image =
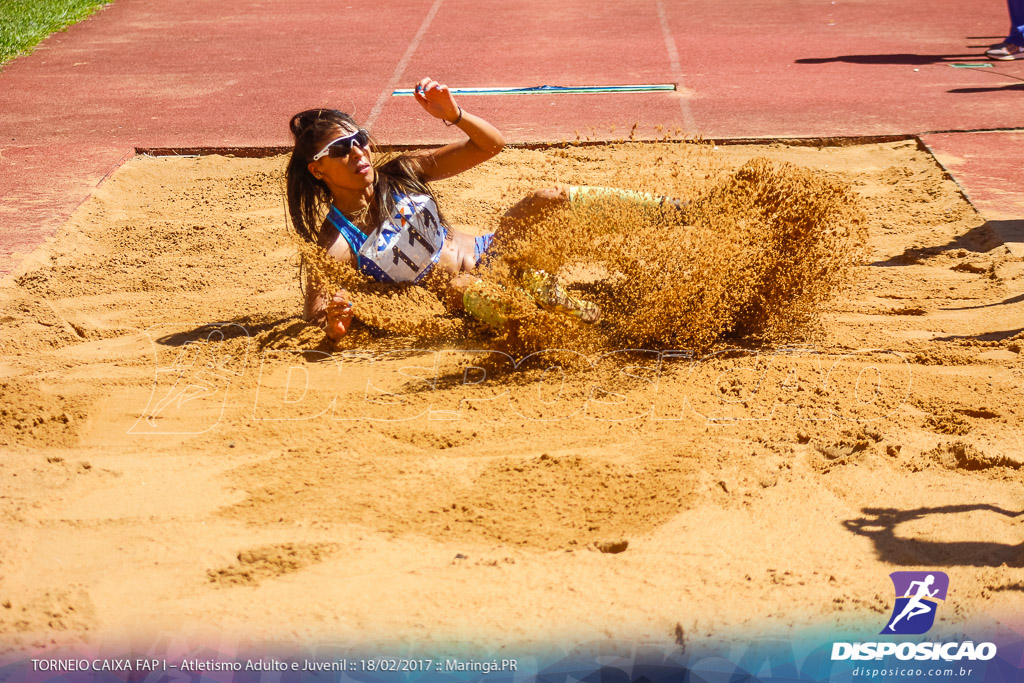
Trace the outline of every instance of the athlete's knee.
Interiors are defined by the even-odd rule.
[[[565,187],[549,187],[535,190],[513,205],[504,215],[501,222],[501,230],[504,237],[515,237],[520,235],[530,226],[569,201],[569,190]]]
[[[541,188],[534,191],[531,196],[532,200],[538,204],[548,206],[554,206],[569,201],[570,197],[569,188],[565,186],[554,186],[556,187]]]
[[[514,213],[535,214],[550,210],[569,201],[569,190],[565,187],[548,187],[534,190],[520,201],[514,209]]]

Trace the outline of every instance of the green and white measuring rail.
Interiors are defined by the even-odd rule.
[[[676,90],[676,84],[661,84],[623,85],[589,86],[552,86],[548,85],[534,86],[504,87],[455,87],[449,89],[453,95],[464,96],[487,95],[540,95],[563,94],[601,94],[647,92],[672,91]],[[414,89],[399,89],[392,92],[392,96],[414,96]]]

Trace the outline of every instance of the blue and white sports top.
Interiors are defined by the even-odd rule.
[[[439,260],[447,230],[441,223],[436,204],[432,198],[423,194],[411,194],[404,196],[395,195],[396,203],[394,215],[367,236],[357,228],[335,207],[331,205],[327,218],[349,245],[356,259],[358,269],[378,281],[391,283],[418,282]]]

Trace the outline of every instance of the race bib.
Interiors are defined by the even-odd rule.
[[[377,280],[387,282],[415,282],[422,278],[439,259],[445,236],[445,230],[441,223],[436,204],[428,195],[415,194],[402,197],[396,204],[394,214],[367,238],[358,251],[362,270]]]

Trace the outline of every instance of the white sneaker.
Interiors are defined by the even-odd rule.
[[[1024,58],[1024,47],[1011,43],[1005,42],[993,46],[987,50],[985,54],[991,59],[1005,61]]]

